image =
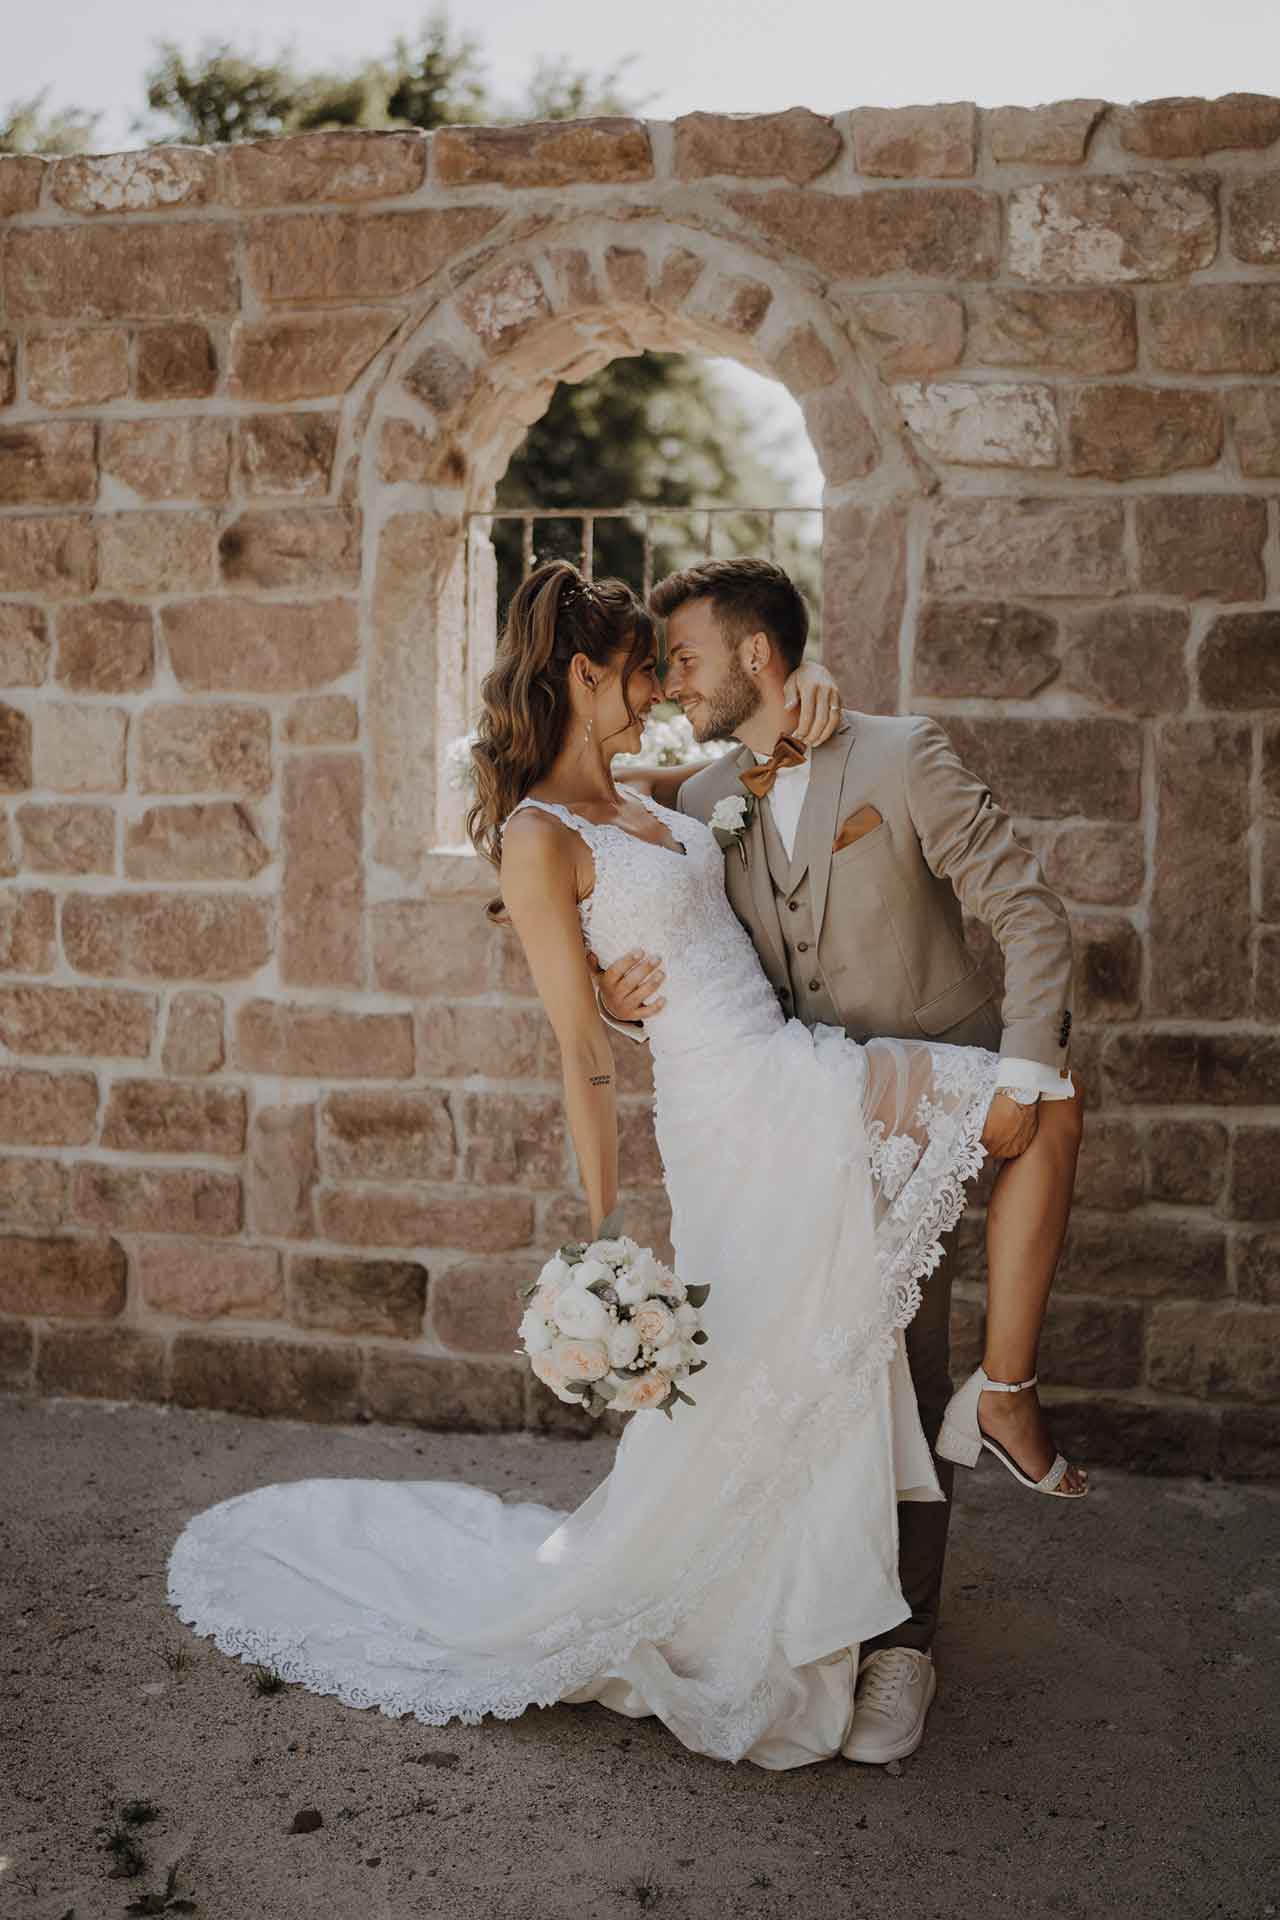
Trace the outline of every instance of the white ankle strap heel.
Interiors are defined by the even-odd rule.
[[[1021,1484],[1033,1490],[1066,1498],[1082,1497],[1088,1488],[1073,1491],[1060,1486],[1070,1464],[1059,1451],[1042,1479],[1031,1479],[1004,1448],[981,1428],[978,1419],[979,1396],[983,1391],[1020,1392],[1037,1384],[1038,1375],[1017,1383],[992,1380],[981,1364],[952,1397],[945,1411],[935,1450],[940,1457],[971,1468],[976,1466],[984,1447],[991,1451]]]

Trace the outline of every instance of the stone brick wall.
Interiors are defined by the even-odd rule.
[[[1260,1476],[1280,1459],[1280,879],[1280,99],[1239,96],[1119,107],[1095,100],[979,111],[970,105],[412,133],[311,135],[254,145],[0,163],[0,1366],[7,1386],[322,1418],[573,1428],[512,1355],[515,1280],[582,1216],[548,1034],[518,952],[479,919],[490,876],[456,850],[461,822],[437,747],[461,729],[493,635],[462,609],[467,512],[485,509],[513,448],[562,380],[639,349],[732,353],[796,394],[825,473],[827,650],[854,705],[934,712],[1015,812],[1071,908],[1078,941],[1076,1064],[1093,1105],[1076,1213],[1043,1352],[1064,1435],[1089,1459]],[[620,1054],[632,1228],[665,1234],[642,1053]],[[962,1226],[957,1365],[980,1337],[979,1205]]]

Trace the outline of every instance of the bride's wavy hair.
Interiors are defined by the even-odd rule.
[[[476,850],[500,868],[502,822],[547,770],[562,747],[571,711],[567,678],[573,657],[580,652],[602,669],[619,664],[629,723],[637,719],[626,692],[626,681],[656,647],[655,618],[625,582],[616,578],[592,582],[568,561],[554,560],[534,570],[513,595],[492,668],[482,681],[482,710],[471,752],[476,799],[467,816],[467,833]]]

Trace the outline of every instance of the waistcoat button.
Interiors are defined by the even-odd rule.
[[[801,941],[797,943],[797,951],[802,953],[809,951],[809,943]]]
[[[788,907],[790,911],[795,912],[799,910],[799,902],[793,900],[788,902]]]
[[[820,990],[821,984],[820,980],[814,979],[809,982],[809,989],[812,991],[816,991]]]

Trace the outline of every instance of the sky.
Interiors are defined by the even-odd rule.
[[[761,112],[802,104],[818,111],[963,100],[1020,106],[1084,95],[1122,102],[1182,93],[1209,96],[1237,90],[1280,91],[1280,4],[1271,0],[1075,0],[915,0],[907,6],[860,0],[644,0],[643,8],[604,0],[454,0],[451,19],[483,41],[490,89],[498,98],[517,98],[539,58],[560,55],[597,73],[634,54],[624,81],[650,118],[667,119],[692,110]],[[410,36],[433,7],[393,0],[221,0],[215,9],[176,0],[43,0],[7,11],[0,111],[47,89],[46,112],[69,106],[102,112],[93,147],[108,152],[144,144],[131,125],[142,104],[141,77],[159,39],[173,39],[190,56],[212,37],[266,59],[290,47],[301,66],[335,65],[384,52],[398,33]],[[771,434],[791,425],[793,484],[802,493],[816,485],[816,469],[784,390],[727,365],[721,375]]]

